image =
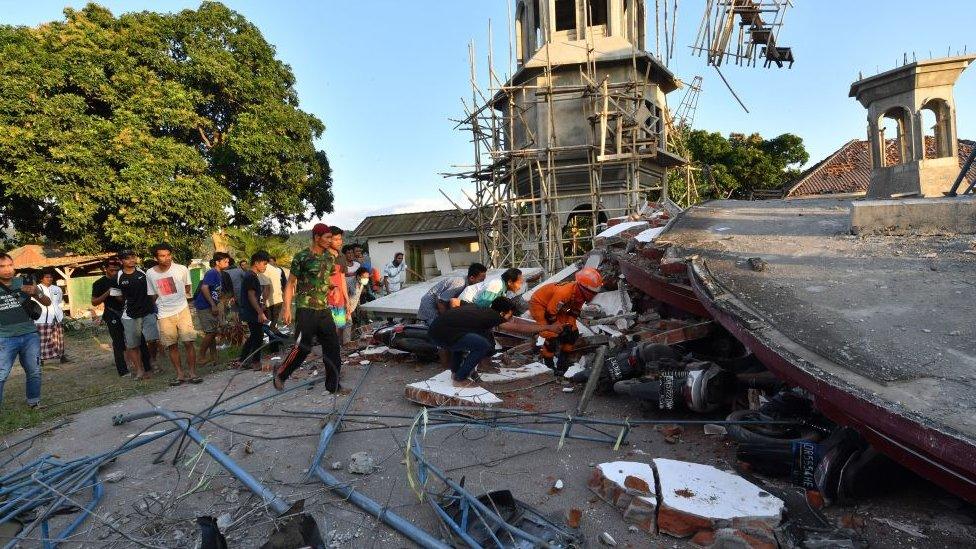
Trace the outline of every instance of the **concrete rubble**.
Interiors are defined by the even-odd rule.
[[[458,406],[491,407],[503,403],[501,399],[493,393],[481,387],[462,388],[454,387],[450,370],[446,370],[426,380],[408,384],[405,390],[405,395],[408,400],[427,406]]]
[[[410,322],[413,293],[390,300],[371,314],[382,319],[366,326],[344,354],[344,387],[355,387],[342,406],[319,412],[306,405],[277,412],[315,420],[323,429],[314,463],[301,465],[304,476],[318,478],[342,502],[387,523],[393,544],[444,547],[439,531],[452,531],[455,541],[484,534],[483,528],[459,510],[487,502],[527,510],[523,516],[535,517],[525,500],[564,517],[554,524],[543,517],[512,525],[526,541],[549,535],[554,547],[583,535],[606,546],[802,547],[805,540],[827,539],[836,546],[859,547],[854,534],[823,517],[835,501],[863,494],[868,471],[889,469],[858,436],[836,437],[837,426],[820,414],[809,397],[769,372],[750,350],[706,314],[689,314],[702,304],[692,299],[689,261],[660,238],[672,216],[654,208],[641,219],[626,219],[608,228],[600,247],[546,280],[565,281],[586,264],[599,269],[608,283],[578,319],[581,335],[566,373],[556,377],[538,358],[539,339],[497,333],[498,352],[478,368],[478,387],[454,388],[450,371],[440,369],[424,326]],[[242,528],[241,515],[227,508],[271,501],[279,508],[291,502],[275,492],[224,485],[217,493],[216,528],[231,537]],[[436,510],[404,519],[383,505],[384,490],[400,490]],[[410,433],[384,453],[375,439],[354,431],[383,428],[384,418],[398,418]],[[274,443],[251,435],[231,454],[253,462],[262,459]],[[874,523],[914,539],[933,535],[904,519],[877,517]],[[328,527],[327,547],[359,542],[363,531]],[[167,430],[157,427],[119,437],[134,441],[166,436]],[[120,470],[100,476],[114,487],[125,487],[134,480]],[[764,253],[768,268],[750,271],[759,277],[775,273],[780,267]],[[520,469],[531,470],[535,485],[506,476]],[[534,449],[517,442],[526,437],[549,437],[549,441]],[[805,493],[802,507],[786,496],[791,488]],[[148,513],[164,496],[141,501],[141,512]],[[382,382],[364,380],[371,368],[382,371]],[[810,506],[817,508],[815,520],[800,519]],[[520,298],[523,304],[540,283],[534,283]],[[818,477],[811,472],[819,464],[828,472]],[[308,370],[300,370],[295,380],[310,379]],[[377,479],[370,495],[365,494],[370,479]],[[212,479],[196,479],[202,487]]]
[[[725,530],[729,530],[749,547],[776,547],[773,531],[781,522],[784,510],[782,501],[738,476],[707,465],[667,459],[657,458],[648,463],[627,461],[608,462],[597,465],[588,483],[589,488],[602,499],[618,508],[622,513],[624,520],[644,532],[651,534],[663,533],[680,538],[695,538],[696,542],[713,539]]]

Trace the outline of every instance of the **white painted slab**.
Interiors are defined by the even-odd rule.
[[[579,269],[574,263],[565,267],[555,274],[530,290],[523,293],[522,296],[526,301],[530,300],[536,289],[546,284],[556,282],[561,282],[567,279],[576,273]]]
[[[657,471],[660,483],[659,490],[663,504],[680,511],[701,517],[713,519],[731,519],[737,517],[781,517],[785,504],[779,499],[739,476],[725,472],[708,465],[668,459],[656,458],[652,461]]]
[[[501,383],[529,378],[544,374],[551,372],[551,370],[543,364],[539,362],[534,362],[523,366],[512,368],[500,368],[497,373],[484,373],[480,374],[481,380],[486,383]]]
[[[429,379],[407,385],[409,386],[418,389],[462,400],[479,405],[493,405],[503,402],[500,398],[486,389],[480,387],[462,388],[453,386],[452,379],[452,375],[450,370],[446,370]]]
[[[617,337],[623,336],[622,332],[619,331],[606,325],[595,325],[592,330],[596,331],[601,332],[612,338]]]
[[[599,306],[605,312],[607,316],[613,316],[623,314],[630,312],[632,305],[631,301],[626,293],[623,293],[618,290],[610,291],[597,293],[591,303]]]
[[[431,287],[443,280],[446,276],[438,276],[427,281],[410,285],[399,291],[382,297],[360,306],[360,308],[374,314],[401,317],[415,317],[419,308],[421,299]],[[539,276],[542,271],[540,268],[523,268],[524,278],[528,279]],[[487,272],[486,280],[500,278],[505,269],[494,269]],[[449,276],[465,277],[467,273],[467,269],[456,269]]]
[[[564,377],[568,379],[579,373],[584,371],[586,365],[587,359],[586,357],[582,357],[575,363],[568,368],[564,374]]]
[[[435,249],[434,251],[435,263],[438,270],[442,275],[450,275],[454,270],[450,259],[449,248],[445,248],[443,249]]]
[[[646,221],[631,221],[617,224],[603,231],[596,236],[596,238],[610,238],[632,229],[649,226]]]
[[[667,227],[654,227],[656,228],[651,228],[644,231],[635,236],[635,238],[638,242],[647,243],[653,242],[656,238],[662,234]]]
[[[633,476],[641,479],[646,482],[652,493],[656,490],[655,479],[653,470],[649,464],[640,462],[622,461],[611,462],[598,464],[603,476],[622,487],[624,486],[626,477]],[[653,507],[657,505],[656,498],[652,497],[638,496],[639,498]]]

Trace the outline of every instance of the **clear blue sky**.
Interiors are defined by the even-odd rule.
[[[325,220],[352,229],[365,215],[449,207],[438,188],[457,198],[460,184],[437,175],[472,160],[468,136],[453,130],[451,119],[461,115],[460,97],[469,98],[467,43],[475,40],[481,78],[484,82],[488,20],[492,20],[498,73],[507,72],[507,23],[509,0],[298,0],[258,1],[225,1],[256,24],[295,74],[302,108],[317,115],[328,127],[319,145],[328,152],[334,171],[336,213]],[[673,72],[688,82],[696,73],[706,77],[695,126],[719,132],[758,132],[767,137],[790,131],[803,137],[814,163],[850,139],[865,137],[865,110],[846,94],[860,71],[867,75],[894,67],[906,52],[924,58],[962,49],[973,34],[972,0],[935,0],[926,8],[911,0],[795,0],[796,7],[788,13],[780,44],[792,46],[798,61],[792,70],[728,67],[722,70],[752,113],[747,115],[735,102],[713,70],[687,50],[693,42],[705,0],[680,0],[677,57],[670,62]],[[85,1],[0,0],[0,23],[32,25],[61,18],[63,6],[82,7]],[[956,89],[959,136],[976,139],[976,67],[963,74]],[[144,10],[169,11],[196,7],[200,2],[174,0],[100,1],[115,13]],[[649,46],[653,48],[653,19],[649,20]],[[681,91],[670,94],[671,105],[679,103]],[[976,51],[975,39],[967,44],[969,52]]]

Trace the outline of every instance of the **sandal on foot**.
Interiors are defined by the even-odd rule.
[[[284,388],[283,382],[278,375],[274,375],[272,380],[274,388],[279,391],[282,391]]]
[[[198,377],[194,377],[187,380],[186,381],[192,384],[199,384],[203,382],[203,378]]]
[[[176,387],[181,385],[185,383],[187,381],[182,379],[177,378],[169,382],[170,387]]]

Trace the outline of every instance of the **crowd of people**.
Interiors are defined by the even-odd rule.
[[[293,256],[289,271],[263,250],[237,262],[228,253],[216,252],[194,293],[188,267],[174,261],[172,246],[162,242],[151,248],[152,265],[141,269],[136,251],[125,250],[102,264],[103,275],[92,284],[91,305],[102,308],[102,318],[110,334],[117,373],[140,380],[150,378],[161,368],[153,363],[161,350],[169,359],[175,375],[170,386],[202,383],[196,367],[218,361],[218,336],[229,325],[246,325],[248,335],[231,367],[273,370],[273,385],[280,390],[316,344],[321,346],[326,391],[341,392],[341,345],[351,340],[360,304],[403,288],[408,272],[420,277],[405,264],[400,252],[381,270],[373,267],[361,244],[344,245],[342,229],[319,223],[312,228],[310,245]],[[540,350],[544,362],[558,374],[568,367],[567,353],[580,335],[575,324],[583,305],[594,297],[604,283],[598,271],[589,267],[579,271],[573,281],[547,284],[535,289],[527,308],[534,322],[515,320],[520,308],[513,299],[524,291],[525,279],[521,269],[509,268],[497,279],[486,281],[487,267],[474,262],[464,277],[448,277],[429,288],[421,300],[417,318],[428,325],[429,338],[438,347],[441,363],[452,371],[455,387],[469,387],[478,381],[477,369],[496,349],[491,330],[540,335],[546,341]],[[49,273],[44,273],[38,283],[16,276],[11,256],[0,252],[0,395],[16,358],[27,375],[27,404],[36,407],[40,400],[42,360],[68,361],[64,347],[62,293]],[[294,321],[295,342],[283,357],[274,356],[266,367],[262,360],[264,348],[275,356]]]

